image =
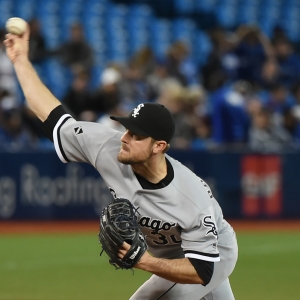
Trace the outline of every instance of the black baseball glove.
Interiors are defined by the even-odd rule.
[[[102,249],[100,256],[104,250],[109,257],[109,262],[118,269],[132,269],[148,248],[146,242],[145,238],[138,226],[137,217],[137,212],[129,200],[121,198],[117,198],[106,207],[104,208],[100,217],[100,226],[99,241],[102,245]],[[121,260],[118,256],[118,252],[124,241],[132,246]]]

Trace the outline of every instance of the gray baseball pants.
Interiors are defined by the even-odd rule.
[[[235,234],[228,233],[228,236],[221,241],[218,245],[220,256],[220,261],[215,263],[213,276],[210,283],[205,286],[197,284],[177,284],[157,276],[153,275],[133,294],[130,300],[235,300],[228,278],[232,272],[236,264],[238,256],[238,248]]]

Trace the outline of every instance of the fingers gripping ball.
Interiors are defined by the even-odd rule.
[[[121,198],[117,198],[106,207],[103,210],[100,219],[100,226],[99,241],[102,245],[102,254],[104,250],[109,257],[109,262],[118,269],[132,269],[148,248],[143,234],[139,228],[137,220],[137,212],[129,200]],[[121,260],[118,256],[119,249],[122,245],[124,241],[131,245],[131,246],[125,256]]]
[[[21,18],[15,17],[8,19],[5,26],[7,31],[10,33],[18,35],[21,35],[26,31],[27,25],[26,21]]]

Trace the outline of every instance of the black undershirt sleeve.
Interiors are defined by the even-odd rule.
[[[192,265],[193,265],[199,276],[204,282],[204,286],[206,286],[210,281],[212,277],[214,269],[214,262],[211,262],[197,259],[193,258],[188,258],[190,261]]]
[[[62,116],[67,113],[63,106],[61,105],[58,106],[52,110],[48,117],[42,124],[43,130],[44,130],[47,137],[53,142],[53,131],[55,126],[61,117]]]

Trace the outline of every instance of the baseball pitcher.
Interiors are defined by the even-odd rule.
[[[155,103],[141,103],[127,117],[111,116],[113,120],[122,124],[126,129],[125,134],[95,123],[77,121],[65,111],[59,100],[55,98],[38,77],[28,58],[29,28],[22,36],[8,34],[4,42],[8,56],[14,65],[17,76],[29,106],[42,122],[49,137],[54,143],[57,154],[63,163],[74,162],[85,162],[91,164],[99,172],[115,199],[127,199],[136,212],[138,226],[147,243],[142,254],[139,246],[129,257],[133,259],[138,257],[133,266],[153,274],[132,296],[131,300],[175,299],[180,300],[233,300],[234,296],[228,279],[236,264],[238,253],[237,241],[234,230],[224,218],[220,207],[207,184],[182,164],[166,154],[175,129],[174,121],[169,111],[162,105]],[[101,236],[108,249],[112,249],[107,239],[118,245],[115,255],[122,261],[131,247],[130,242],[121,239],[114,234],[110,237]],[[123,219],[119,223],[127,226]],[[106,215],[112,214],[110,209]],[[112,227],[108,231],[113,232]]]

